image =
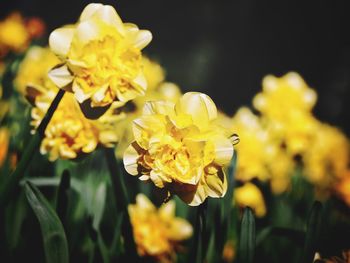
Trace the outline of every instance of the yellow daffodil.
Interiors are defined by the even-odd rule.
[[[77,101],[82,104],[86,102],[89,107],[108,107],[115,101],[120,101],[120,106],[140,95],[144,95],[147,85],[142,68],[142,59],[141,50],[151,41],[152,37],[151,33],[146,30],[140,30],[135,24],[127,23],[123,23],[116,11],[112,6],[99,4],[90,4],[85,7],[78,22],[73,25],[68,25],[57,29],[52,32],[49,39],[49,43],[52,50],[61,60],[63,64],[53,69],[50,73],[50,78],[57,86],[73,93]]]
[[[279,78],[272,76],[265,77],[263,81],[263,91],[255,96],[253,103],[255,108],[260,111],[263,117],[263,122],[267,122],[269,131],[274,136],[284,145],[291,154],[299,154],[307,148],[308,142],[314,135],[317,125],[312,115],[311,110],[315,104],[317,95],[314,90],[310,89],[301,77],[297,73],[291,72]]]
[[[126,117],[118,126],[118,133],[120,137],[120,141],[118,143],[117,151],[116,153],[119,158],[123,158],[124,151],[133,141],[132,125],[132,121],[142,115],[142,110],[144,106],[147,101],[162,100],[166,100],[175,103],[179,99],[182,94],[178,86],[175,84],[168,82],[164,82],[165,78],[165,73],[161,66],[155,62],[143,56],[143,63],[144,73],[147,83],[148,87],[145,95],[137,97],[133,101],[126,105],[124,112],[126,113]]]
[[[58,158],[67,159],[72,159],[77,157],[82,154],[92,152],[99,145],[110,147],[117,143],[118,137],[115,131],[118,120],[124,117],[116,111],[117,105],[112,105],[106,113],[97,120],[87,120],[82,113],[78,104],[75,99],[73,94],[67,92],[64,96],[54,114],[45,131],[45,136],[42,141],[40,150],[42,154],[48,154],[51,162]],[[25,95],[34,106],[32,110],[32,121],[31,123],[34,128],[38,127],[45,114],[59,89],[52,83],[47,74],[50,68],[57,64],[57,60],[48,48],[32,47],[28,52],[19,68],[18,75],[16,83],[19,90],[25,89]],[[44,61],[39,64],[38,61]]]
[[[137,247],[138,255],[145,257],[150,257],[159,262],[165,263],[174,262],[176,249],[180,242],[191,237],[193,230],[191,225],[185,220],[181,218],[175,217],[175,203],[173,200],[163,204],[158,210],[144,194],[138,194],[136,198],[136,204],[132,204],[128,206],[128,210],[133,228],[134,237]]]
[[[312,141],[310,142],[308,150],[304,153],[303,159],[305,167],[305,174],[310,181],[315,184],[322,187],[327,187],[338,178],[342,178],[346,172],[350,163],[350,147],[349,142],[345,135],[338,129],[328,125],[320,123]]]
[[[8,151],[9,144],[9,140],[10,136],[9,131],[7,128],[3,127],[1,128],[0,129],[0,166],[1,168],[3,164],[6,159]]]
[[[127,172],[132,175],[140,175],[139,179],[144,181],[151,180],[157,187],[162,188],[167,195],[176,194],[185,202],[193,206],[201,204],[208,196],[217,198],[225,195],[227,188],[227,183],[224,168],[231,160],[233,153],[233,145],[223,129],[216,124],[217,110],[213,101],[206,94],[195,92],[187,92],[175,104],[168,101],[159,101],[147,102],[144,107],[142,116],[133,121],[133,132],[135,140],[127,149],[124,154],[124,165]]]
[[[259,188],[255,185],[249,182],[247,184],[246,182],[243,186],[235,188],[234,195],[235,201],[238,205],[243,207],[248,206],[253,209],[257,217],[261,217],[265,216],[266,212],[266,209],[264,199],[262,194]]]

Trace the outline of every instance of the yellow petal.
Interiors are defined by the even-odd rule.
[[[226,176],[222,169],[219,169],[218,174],[208,175],[208,173],[205,177],[206,189],[208,196],[216,198],[221,197],[222,197],[226,194],[227,188],[227,181]]]
[[[73,77],[71,73],[68,69],[66,65],[65,65],[60,66],[60,67],[52,69],[48,74],[49,77],[53,83],[60,88],[62,88],[66,86],[72,82],[73,81]]]
[[[191,116],[193,121],[195,125],[201,128],[206,128],[209,122],[217,118],[217,110],[215,105],[211,98],[205,94],[197,92],[189,92],[184,94],[180,100],[176,104],[175,109],[177,114],[187,114]]]
[[[214,139],[215,151],[215,163],[221,165],[227,165],[230,161],[233,155],[234,150],[233,146],[231,142],[228,138],[222,137],[217,137]]]
[[[155,116],[144,115],[144,116],[134,120],[132,126],[134,137],[139,146],[145,149],[147,149],[149,145],[149,140],[151,136],[155,136],[155,134],[164,131],[165,127],[164,122],[161,117]]]
[[[65,27],[59,28],[53,31],[50,35],[49,40],[49,44],[52,51],[57,55],[63,57],[67,56],[68,53],[70,48],[71,44],[75,31],[76,30],[72,27],[68,26],[69,27]]]
[[[100,19],[107,24],[112,26],[116,28],[118,31],[120,33],[124,35],[125,33],[125,31],[123,23],[120,17],[112,6],[108,5],[104,5],[96,11],[93,16],[97,18],[98,19]]]
[[[146,102],[143,108],[143,114],[145,115],[158,114],[167,115],[169,116],[174,115],[174,104],[170,102],[166,101],[153,101],[149,102]]]
[[[161,218],[166,219],[172,219],[175,215],[175,201],[173,200],[171,200],[167,202],[163,204],[162,204],[158,211]]]
[[[164,177],[161,172],[157,172],[153,170],[152,170],[150,174],[150,178],[155,185],[156,186],[160,188],[164,188],[165,184],[164,183]]]
[[[149,199],[143,194],[138,194],[136,197],[136,202],[137,206],[145,210],[150,211],[155,210],[155,207]]]
[[[179,218],[173,218],[171,221],[168,231],[169,231],[168,236],[169,234],[169,239],[175,241],[181,241],[187,239],[191,237],[193,233],[193,229],[190,223],[188,223],[185,219]]]
[[[138,169],[138,165],[137,160],[138,162],[139,155],[137,151],[134,147],[134,144],[132,144],[124,151],[123,161],[125,169],[129,174],[133,175],[137,175],[139,174]]]
[[[137,86],[141,88],[142,91],[146,91],[147,87],[147,81],[143,73],[141,72],[136,76],[138,77],[134,78],[132,82],[137,85]]]

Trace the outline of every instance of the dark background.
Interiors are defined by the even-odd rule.
[[[315,113],[322,120],[341,127],[349,136],[350,132],[349,114],[350,104],[350,10],[346,0],[290,1],[281,1],[243,0],[239,1],[217,0],[184,1],[180,0],[121,0],[117,1],[101,1],[115,6],[123,21],[136,23],[141,27],[152,31],[154,38],[150,45],[146,48],[145,52],[158,60],[166,68],[168,80],[178,83],[184,91],[193,90],[200,90],[207,93],[215,100],[217,105],[227,113],[232,114],[242,105],[250,105],[252,98],[261,88],[261,79],[267,74],[282,75],[289,71],[295,71],[301,74],[310,86],[316,89],[319,95]],[[47,23],[48,31],[65,24],[75,22],[88,1],[63,0],[59,1],[37,0],[1,0],[0,16],[4,17],[10,10],[20,10],[27,16],[39,16]]]

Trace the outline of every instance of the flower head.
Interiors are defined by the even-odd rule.
[[[253,209],[257,217],[261,217],[265,216],[266,212],[266,208],[263,196],[260,190],[257,186],[253,184],[248,182],[249,183],[245,183],[242,187],[237,187],[234,192],[234,196],[235,200],[239,206],[244,206],[242,207],[248,206]]]
[[[231,160],[233,153],[233,145],[223,129],[216,124],[217,110],[213,101],[206,94],[195,92],[187,92],[175,104],[168,101],[153,101],[145,104],[142,116],[133,121],[133,132],[135,140],[127,149],[124,154],[124,167],[130,175],[140,175],[140,180],[150,180],[158,187],[164,189],[167,195],[176,194],[184,201],[190,205],[199,205],[208,197],[221,197],[225,195],[227,188],[227,183],[224,168]]]
[[[175,201],[170,201],[164,204],[158,209],[150,202],[146,196],[142,194],[138,194],[136,198],[136,204],[128,205],[128,210],[133,228],[133,231],[138,253],[141,256],[146,256],[154,258],[160,262],[172,262],[175,255],[176,246],[182,241],[189,238],[192,234],[193,230],[191,225],[185,220],[181,218],[175,217]]]
[[[279,78],[272,76],[266,76],[263,81],[263,91],[256,95],[253,101],[254,106],[262,115],[263,119],[268,125],[267,129],[276,137],[274,138],[282,140],[279,142],[284,145],[291,154],[299,154],[307,148],[308,142],[313,136],[317,126],[317,123],[312,115],[311,111],[316,102],[317,95],[315,91],[309,88],[302,78],[297,73],[291,72]]]
[[[88,102],[89,107],[108,107],[115,101],[121,102],[121,105],[133,99],[139,95],[144,95],[147,86],[142,69],[142,59],[141,50],[151,41],[152,37],[151,33],[146,30],[140,30],[136,25],[128,23],[123,23],[120,17],[112,6],[99,4],[90,4],[85,7],[78,22],[74,25],[70,25],[56,29],[51,34],[49,40],[50,47],[55,54],[59,56],[63,64],[59,67],[53,69],[50,73],[50,77],[58,87],[72,92],[79,103]]]
[[[42,154],[48,154],[51,162],[58,158],[67,159],[72,159],[76,158],[82,154],[90,153],[99,145],[110,147],[116,143],[118,139],[116,132],[116,125],[123,116],[116,111],[117,106],[113,104],[104,115],[97,120],[90,120],[85,118],[81,111],[79,106],[72,93],[66,93],[59,104],[54,114],[45,131],[45,135],[42,141],[40,150]],[[31,113],[32,117],[32,127],[37,128],[45,115],[58,90],[48,77],[47,72],[51,68],[57,63],[57,60],[48,48],[34,47],[29,50],[19,69],[16,83],[19,90],[25,89],[25,95],[34,106]],[[33,67],[32,64],[37,64],[37,67]],[[37,63],[37,61],[45,61],[42,63]]]
[[[142,114],[142,110],[146,102],[150,101],[159,100],[166,100],[174,103],[180,98],[182,94],[179,87],[176,84],[168,82],[164,82],[165,78],[165,73],[162,67],[157,63],[149,58],[143,57],[143,63],[144,73],[148,87],[144,96],[137,97],[126,105],[124,110],[126,117],[118,126],[118,133],[120,137],[120,141],[118,143],[117,151],[117,155],[119,158],[123,158],[123,155],[126,148],[132,143],[133,139],[132,124],[133,120],[141,116]]]

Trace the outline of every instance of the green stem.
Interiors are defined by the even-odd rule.
[[[195,242],[196,249],[195,258],[195,262],[198,263],[203,263],[204,259],[204,248],[206,236],[205,237],[206,221],[207,201],[206,199],[197,209],[197,213],[196,222],[195,227],[196,225]]]
[[[42,139],[44,135],[45,130],[60,102],[65,92],[64,90],[60,89],[50,106],[42,121],[37,129],[37,132],[33,136],[28,144],[25,149],[23,155],[14,172],[7,178],[3,184],[0,189],[0,208],[4,206],[9,198],[13,193],[19,181],[23,176],[31,161],[35,153],[39,147]]]
[[[117,161],[115,155],[113,148],[105,148],[105,152],[108,166],[110,171],[111,180],[113,188],[113,192],[115,197],[117,208],[123,215],[122,223],[121,227],[122,231],[121,231],[125,241],[125,252],[128,257],[137,257],[137,253],[132,228],[128,211],[128,205],[130,204],[130,200],[125,184],[124,178]]]

